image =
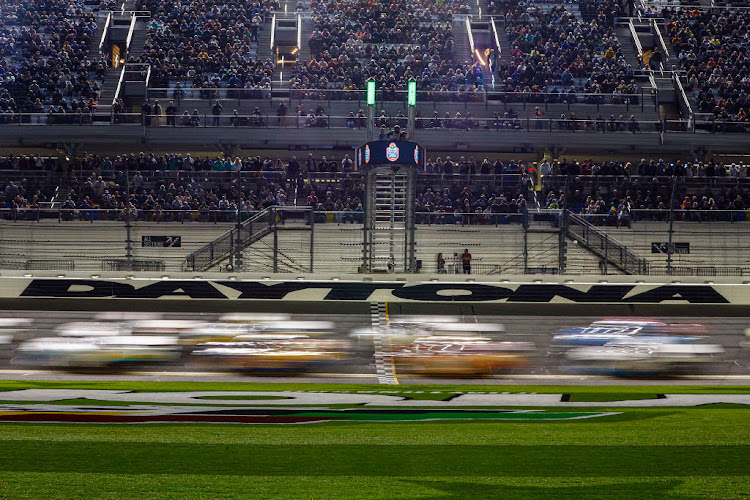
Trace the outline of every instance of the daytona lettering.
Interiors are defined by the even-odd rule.
[[[368,301],[373,293],[380,290],[388,290],[395,299],[424,302],[489,302],[544,303],[563,300],[578,303],[657,303],[675,301],[696,304],[730,304],[729,300],[711,285],[667,285],[657,286],[616,284],[608,285],[592,285],[587,289],[557,284],[532,284],[510,285],[467,283],[435,283],[408,285],[404,283],[388,282],[377,283],[339,282],[283,282],[272,284],[250,281],[169,280],[159,281],[139,287],[123,281],[84,279],[40,279],[32,279],[20,297],[165,299],[174,298],[240,300],[283,300],[290,294],[307,290],[327,290],[323,300],[353,301]]]

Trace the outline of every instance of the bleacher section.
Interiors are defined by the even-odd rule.
[[[0,143],[73,145],[117,139],[128,144],[146,143],[166,147],[188,143],[221,148],[311,146],[325,140],[324,146],[355,146],[362,142],[363,131],[352,118],[364,107],[363,88],[368,77],[377,80],[376,114],[384,111],[394,123],[405,110],[405,82],[415,78],[419,89],[415,138],[431,148],[444,143],[455,149],[476,145],[479,150],[520,148],[533,151],[573,149],[581,142],[593,151],[618,152],[638,148],[651,152],[676,152],[686,148],[731,152],[744,144],[734,134],[748,131],[743,35],[748,26],[746,5],[681,7],[602,0],[522,3],[510,0],[479,2],[374,2],[364,10],[355,2],[281,2],[266,0],[248,3],[203,1],[166,4],[159,0],[143,0],[114,4],[70,6],[56,2],[43,4],[44,18],[36,18],[31,8],[5,4],[6,72],[0,85],[0,124],[35,125],[28,130],[0,127]],[[133,29],[120,55],[130,64],[147,63],[151,68],[137,85],[120,84],[116,69],[110,68],[115,24],[108,31],[109,9],[132,9]],[[300,27],[295,64],[276,62],[272,18],[277,12]],[[63,40],[47,27],[62,16],[70,27]],[[580,142],[576,135],[603,132],[620,132],[612,138],[594,136]],[[478,50],[472,55],[469,32],[476,27]],[[496,131],[524,131],[524,137],[494,136]],[[29,56],[35,50],[45,62],[43,68]],[[84,135],[73,127],[98,124]],[[302,130],[279,135],[277,127]],[[39,126],[47,123],[61,127],[53,132]],[[337,129],[336,134],[317,132],[314,128]],[[389,124],[384,136],[395,134]],[[100,46],[109,60],[101,61]]]

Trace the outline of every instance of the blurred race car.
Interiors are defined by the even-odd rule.
[[[267,315],[226,315],[221,317],[233,321],[222,321],[214,323],[201,323],[179,331],[180,343],[185,346],[194,346],[211,342],[234,342],[258,339],[270,339],[275,337],[279,339],[290,339],[294,337],[326,336],[333,332],[335,326],[333,322],[323,321],[300,321],[282,320],[283,315]]]
[[[133,335],[150,335],[179,336],[187,332],[191,332],[205,327],[210,324],[204,321],[186,320],[171,320],[158,319],[154,320],[143,320],[130,322],[128,325]]]
[[[313,338],[298,334],[248,334],[236,338],[230,342],[210,342],[197,345],[192,354],[193,359],[203,364],[208,364],[214,369],[225,369],[252,372],[285,372],[302,373],[316,368],[348,359],[351,352],[350,342],[343,340]]]
[[[746,338],[745,340],[740,342],[740,346],[746,348],[750,349],[750,328],[749,328],[744,331]]]
[[[219,321],[226,323],[243,323],[252,324],[274,322],[282,322],[291,320],[291,315],[283,313],[230,313],[219,316]]]
[[[459,336],[437,335],[415,339],[410,345],[396,349],[388,354],[395,364],[396,372],[424,375],[477,376],[489,375],[506,370],[528,367],[530,357],[535,349],[533,344],[525,342],[511,342],[495,341],[488,337],[478,336]]]
[[[693,372],[705,364],[718,362],[725,350],[719,344],[707,344],[701,338],[682,336],[638,336],[610,341],[600,346],[577,347],[566,352],[565,368],[572,373],[623,376],[646,375],[666,375]]]
[[[666,323],[658,320],[644,319],[613,318],[596,321],[585,327],[575,327],[558,330],[552,338],[551,347],[553,351],[578,346],[601,346],[613,341],[630,338],[635,336],[668,335],[702,335],[708,333],[704,324],[690,324]]]
[[[181,345],[192,346],[208,342],[221,342],[230,341],[236,337],[251,332],[252,330],[251,326],[243,323],[206,323],[196,327],[183,330],[179,332],[179,340]]]
[[[15,340],[18,335],[26,332],[31,326],[33,322],[30,318],[0,318],[0,350],[4,346],[8,346]]]
[[[495,323],[465,323],[454,317],[448,316],[411,316],[407,317],[401,317],[390,321],[387,325],[378,327],[363,327],[352,330],[350,337],[359,340],[369,340],[378,337],[388,342],[397,343],[408,343],[419,337],[446,334],[457,336],[492,335],[504,332],[504,325]]]
[[[11,360],[12,364],[20,366],[48,367],[66,369],[111,368],[130,366],[135,364],[159,362],[175,360],[179,357],[180,352],[176,337],[154,336],[112,335],[108,336],[67,336],[35,338],[24,342],[17,348],[15,357]]]
[[[132,311],[107,311],[105,312],[98,313],[93,317],[94,321],[101,321],[108,322],[106,321],[117,322],[151,320],[159,320],[163,316],[159,313]]]
[[[125,322],[94,321],[88,322],[80,321],[82,322],[71,322],[60,325],[55,330],[58,336],[63,337],[93,337],[98,336],[105,337],[125,335],[129,335],[131,331],[130,327]]]

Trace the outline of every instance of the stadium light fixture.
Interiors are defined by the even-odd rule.
[[[371,106],[375,105],[375,98],[376,82],[373,80],[369,80],[367,83],[367,106]]]
[[[410,106],[416,106],[416,96],[417,92],[416,85],[416,81],[410,80],[407,85],[407,104]]]

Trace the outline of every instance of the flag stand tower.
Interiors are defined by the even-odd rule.
[[[419,271],[415,255],[415,206],[416,178],[419,166],[423,165],[424,151],[417,143],[402,141],[372,141],[357,149],[356,160],[365,180],[365,194],[363,236],[364,237],[362,272],[375,273],[410,273]]]

